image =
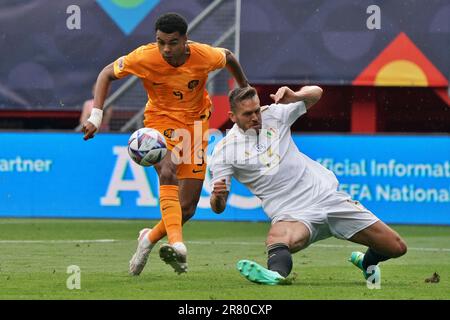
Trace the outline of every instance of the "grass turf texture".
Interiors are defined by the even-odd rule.
[[[382,275],[381,289],[368,289],[360,271],[347,261],[352,250],[366,251],[363,246],[336,239],[327,239],[293,255],[294,265],[291,275],[294,279],[291,286],[264,286],[248,282],[235,269],[236,262],[241,259],[252,259],[265,266],[266,260],[264,240],[269,227],[269,223],[191,221],[184,226],[184,235],[188,248],[188,258],[189,270],[187,274],[178,275],[158,258],[158,245],[151,254],[147,265],[140,277],[128,276],[128,262],[136,247],[136,237],[139,230],[155,223],[150,221],[100,220],[0,219],[0,299],[228,299],[232,300],[263,299],[449,299],[450,281],[448,274],[450,269],[450,227],[438,226],[393,226],[407,242],[409,250],[405,256],[381,263]],[[67,278],[71,275],[66,272],[68,265],[78,265],[81,270],[81,290],[69,290],[66,286]],[[113,239],[117,241],[102,243],[69,241],[65,240],[91,240],[96,239]],[[426,283],[425,279],[431,277],[435,271],[440,275],[440,283]]]

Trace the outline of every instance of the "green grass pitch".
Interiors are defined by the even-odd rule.
[[[440,226],[393,226],[407,242],[410,251],[404,256],[381,264],[382,276],[380,289],[368,289],[360,271],[346,261],[351,251],[366,249],[361,246],[343,240],[329,239],[315,244],[303,251],[294,254],[293,284],[285,286],[264,286],[248,282],[235,269],[236,262],[241,259],[251,259],[265,265],[266,259],[264,240],[269,227],[269,223],[191,221],[184,226],[184,236],[188,249],[189,273],[181,275],[175,274],[170,267],[161,262],[158,255],[158,245],[152,252],[148,263],[140,277],[128,276],[128,262],[135,250],[137,233],[141,228],[153,225],[155,221],[126,220],[7,219],[0,219],[0,299],[166,299],[170,300],[199,299],[203,300],[216,299],[234,300],[267,299],[450,299],[450,227]],[[81,289],[68,290],[66,283],[69,276],[66,268],[71,265],[79,266],[81,273]],[[440,276],[440,283],[425,282],[436,271]],[[85,240],[111,239],[115,241],[98,242]]]

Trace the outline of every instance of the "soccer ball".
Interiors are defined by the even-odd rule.
[[[142,166],[151,166],[156,164],[163,159],[167,152],[167,147],[165,139],[157,130],[150,128],[142,128],[135,131],[130,137],[128,141],[128,152],[132,160],[138,164]]]

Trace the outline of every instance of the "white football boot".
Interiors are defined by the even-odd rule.
[[[146,228],[139,231],[138,241],[138,245],[135,253],[131,259],[129,263],[129,274],[136,276],[140,275],[146,264],[149,255],[153,247],[153,244],[151,244],[147,237],[151,230],[150,228]]]
[[[188,265],[187,264],[187,249],[185,245],[181,242],[177,242],[171,245],[167,244],[161,245],[159,253],[161,259],[167,264],[168,264],[179,274],[187,272]]]

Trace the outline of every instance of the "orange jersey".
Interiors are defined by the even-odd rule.
[[[178,67],[173,67],[163,59],[155,42],[140,47],[127,55],[117,59],[114,63],[114,72],[117,79],[132,74],[140,78],[148,94],[148,101],[145,112],[146,120],[153,115],[164,115],[183,122],[191,122],[197,119],[202,115],[208,114],[211,107],[211,101],[205,87],[209,72],[225,67],[226,62],[225,51],[221,48],[215,48],[208,45],[189,41],[190,55],[184,64]]]

